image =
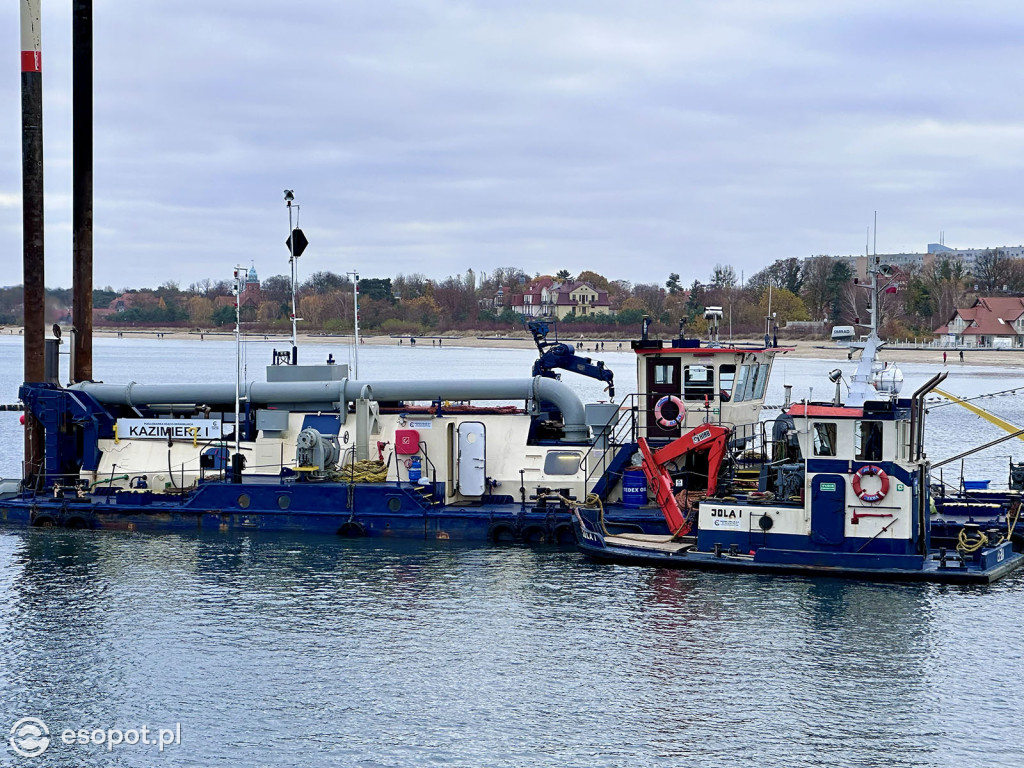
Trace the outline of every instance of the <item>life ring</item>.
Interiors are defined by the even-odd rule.
[[[871,503],[882,500],[887,495],[889,488],[889,481],[887,473],[882,469],[875,465],[864,465],[855,472],[852,481],[853,490],[860,500]],[[861,478],[868,475],[877,476],[880,482],[880,487],[878,491],[870,493],[861,488]]]
[[[666,395],[659,400],[655,406],[654,415],[659,426],[664,429],[671,429],[681,424],[685,417],[685,408],[683,402],[677,397],[673,395]],[[667,403],[673,404],[677,409],[677,416],[673,419],[668,419],[663,415],[662,410]]]

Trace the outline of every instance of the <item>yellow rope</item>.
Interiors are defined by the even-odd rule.
[[[341,469],[331,473],[330,477],[331,481],[355,483],[383,482],[387,480],[388,468],[387,464],[381,461],[367,459],[358,461],[353,464],[346,464]]]
[[[961,529],[958,536],[957,550],[961,552],[969,554],[977,551],[990,543],[987,535],[983,532],[979,532],[979,538],[972,542],[968,540],[966,533],[966,529]],[[1001,536],[998,540],[992,543],[993,547],[999,546],[1006,541],[1010,540],[1020,516],[1020,503],[1018,500],[1007,513],[1007,522],[1008,524],[1006,534]]]
[[[979,538],[972,542],[968,540],[966,533],[966,529],[961,529],[958,536],[957,550],[963,553],[969,554],[977,551],[984,547],[988,542],[988,536],[983,532],[979,532]]]

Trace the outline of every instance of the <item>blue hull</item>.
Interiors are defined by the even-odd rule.
[[[1024,565],[1024,554],[1014,552],[1010,542],[979,552],[970,559],[958,559],[954,553],[931,552],[928,556],[911,555],[897,556],[820,551],[761,548],[754,555],[707,552],[699,551],[680,542],[678,547],[655,548],[641,544],[613,543],[575,518],[573,522],[580,551],[594,560],[647,567],[830,577],[877,581],[896,581],[965,584],[992,583]]]
[[[14,525],[143,531],[246,531],[291,532],[420,540],[446,540],[509,543],[574,545],[570,511],[563,506],[514,503],[504,496],[469,506],[431,503],[422,487],[407,483],[358,484],[353,490],[345,483],[283,484],[248,480],[242,484],[206,483],[195,491],[176,498],[144,491],[125,491],[79,499],[32,495],[0,500],[0,522]],[[607,524],[617,532],[667,533],[666,525],[659,509],[612,506],[607,509]]]

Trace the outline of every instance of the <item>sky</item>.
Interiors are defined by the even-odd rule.
[[[747,277],[779,258],[864,253],[876,210],[878,253],[920,252],[941,236],[951,248],[1024,244],[1024,6],[1018,2],[883,0],[542,0],[308,0],[304,2],[249,0],[97,0],[94,4],[95,285],[122,288],[229,278],[234,265],[254,263],[262,276],[287,272],[288,219],[282,190],[294,189],[309,248],[299,260],[299,276],[324,269],[375,278],[421,272],[429,277],[515,266],[531,274],[589,270],[632,283],[707,280],[715,264],[727,264]],[[71,284],[71,2],[42,1],[47,286]],[[0,222],[0,285],[21,281],[20,2],[0,5]]]

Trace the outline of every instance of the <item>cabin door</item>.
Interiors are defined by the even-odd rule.
[[[811,481],[811,539],[813,543],[830,547],[839,546],[844,541],[846,518],[846,479],[843,475],[829,474],[817,474]]]
[[[681,435],[683,423],[673,426],[661,426],[658,422],[658,405],[664,398],[673,397],[682,403],[681,368],[681,359],[650,357],[646,360],[647,368],[647,401],[644,405],[646,412],[647,438],[673,438]],[[661,414],[662,419],[673,420],[678,414],[676,406],[669,401],[662,403]]]
[[[463,422],[458,426],[457,489],[460,494],[467,496],[482,496],[486,489],[485,445],[485,428],[483,423],[477,422]]]

